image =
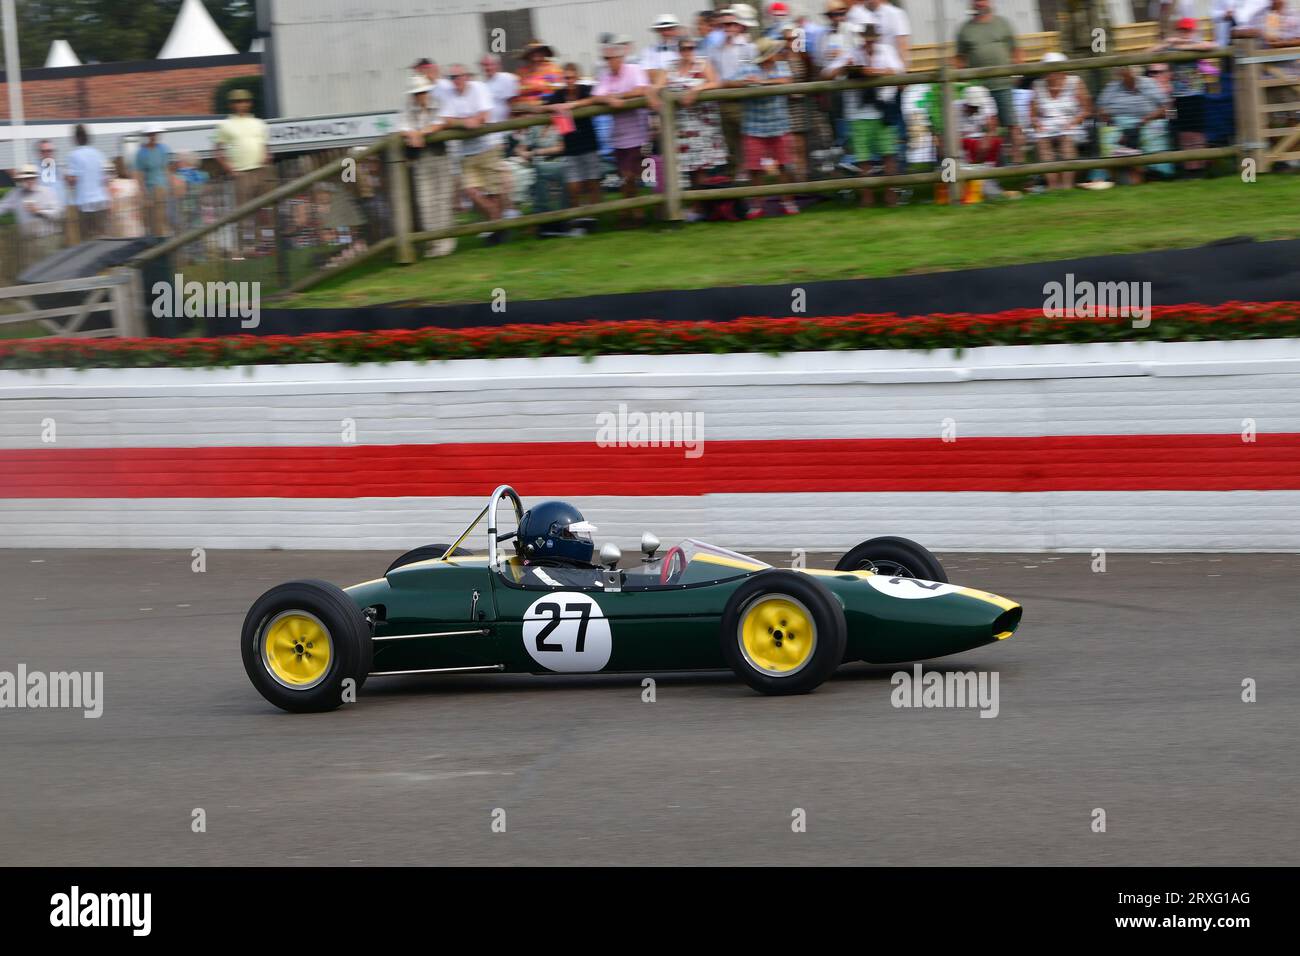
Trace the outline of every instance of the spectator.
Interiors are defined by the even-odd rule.
[[[973,10],[972,17],[958,30],[955,62],[958,67],[976,68],[1008,65],[1022,62],[1022,52],[1018,45],[1014,27],[1008,20],[992,12],[992,0],[972,0]],[[1012,158],[1015,163],[1021,163],[1023,154],[1023,135],[1016,112],[1013,91],[1013,83],[1010,77],[989,78],[985,83],[996,103],[999,121],[1008,131],[1012,146]]]
[[[514,104],[516,109],[530,108],[542,105],[551,92],[563,84],[562,71],[553,59],[554,53],[551,47],[539,40],[534,39],[527,44],[521,54],[522,64],[517,75],[518,93]]]
[[[571,111],[576,107],[591,102],[593,84],[582,81],[577,63],[567,63],[564,68],[565,86],[552,93],[545,108],[555,113],[555,122],[563,137],[566,178],[571,204],[575,206],[600,202],[601,163],[597,136],[592,116],[574,117]]]
[[[519,81],[515,75],[501,70],[501,59],[493,54],[486,54],[480,62],[484,83],[492,99],[493,107],[488,121],[492,123],[503,122],[509,118],[519,94]],[[507,157],[513,154],[519,132],[499,134],[503,144],[503,156]],[[513,189],[506,187],[504,195],[507,200],[502,214],[508,218],[519,215],[512,202]],[[514,166],[507,159],[503,159],[502,175],[508,183],[512,182]],[[433,92],[437,97],[438,91],[436,86]]]
[[[714,51],[726,42],[727,33],[723,24],[721,14],[713,9],[707,9],[698,12],[696,22],[697,34],[699,38],[698,54],[707,57],[712,58]]]
[[[786,30],[797,28],[798,24],[791,9],[791,5],[783,0],[773,0],[768,6],[769,25],[763,34],[767,39],[786,40]]]
[[[1000,164],[1003,145],[1003,140],[999,133],[998,119],[995,110],[983,112],[977,103],[963,100],[960,107],[970,126],[963,125],[962,147],[966,162],[975,165],[996,166]],[[968,87],[967,92],[977,87]]]
[[[459,140],[461,166],[462,188],[485,219],[490,221],[502,218],[506,188],[502,173],[503,152],[499,132]],[[453,87],[440,104],[441,119],[445,128],[476,129],[488,122],[492,108],[491,95],[482,83],[471,80],[468,70],[463,64],[454,64],[448,72]],[[488,245],[495,245],[505,240],[503,232],[491,232],[487,238]]]
[[[412,65],[412,75],[423,78],[431,88],[431,95],[436,101],[446,94],[451,88],[451,81],[441,75],[441,70],[437,63],[426,57],[422,57]]]
[[[1250,35],[1249,27],[1252,20],[1269,5],[1269,0],[1212,0],[1211,13],[1215,44],[1219,46],[1230,46],[1234,35]]]
[[[1103,125],[1100,132],[1102,156],[1116,155],[1122,152],[1156,152],[1165,150],[1168,145],[1168,126],[1166,118],[1166,99],[1154,79],[1140,75],[1133,66],[1121,66],[1116,77],[1107,84],[1097,102],[1097,114]],[[1142,183],[1144,171],[1140,165],[1127,169],[1127,179],[1131,184]]]
[[[146,235],[145,202],[145,188],[137,166],[137,176],[132,176],[124,159],[119,156],[112,161],[113,177],[107,186],[110,199],[108,237],[119,239],[137,238]],[[151,215],[154,205],[166,210],[166,194],[165,190],[156,196],[150,196],[148,205]]]
[[[176,227],[178,232],[183,232],[200,225],[201,196],[210,179],[208,173],[198,166],[196,156],[191,152],[183,152],[176,157],[176,175],[184,185],[184,192],[180,194],[177,203],[177,218]]]
[[[657,83],[660,76],[675,65],[678,55],[678,46],[681,33],[681,24],[673,14],[660,14],[652,24],[651,29],[657,35],[656,42],[643,48],[638,57],[637,62],[645,71],[652,84]]]
[[[593,95],[596,101],[609,106],[620,106],[625,99],[640,96],[652,96],[653,92],[645,71],[637,65],[626,62],[627,48],[630,42],[626,37],[616,36],[601,49],[606,65],[599,73]],[[623,196],[630,198],[637,194],[645,147],[649,140],[649,127],[645,109],[634,109],[613,114],[611,140]],[[640,221],[644,219],[643,210],[637,210],[636,215],[630,218]],[[623,222],[631,221],[625,215]]]
[[[140,188],[139,201],[144,208],[146,227],[150,235],[161,236],[169,233],[167,217],[168,197],[170,190],[169,168],[172,157],[171,150],[158,139],[162,129],[157,126],[150,126],[144,131],[145,143],[138,148],[134,161],[134,168]]]
[[[1201,68],[1201,61],[1170,64],[1171,89],[1174,106],[1173,130],[1179,149],[1193,149],[1205,146],[1206,75]],[[1174,34],[1154,47],[1152,51],[1175,50],[1210,50],[1214,45],[1197,37],[1198,23],[1193,17],[1186,17],[1178,21]],[[1190,172],[1205,169],[1202,161],[1193,161],[1184,165]]]
[[[809,56],[813,64],[820,70],[822,63],[821,57],[823,44],[830,28],[805,12],[797,9],[792,11],[790,23],[798,30],[803,42],[803,51],[799,51],[796,47],[795,52],[804,52]]]
[[[1271,47],[1286,47],[1295,46],[1300,38],[1300,20],[1288,6],[1287,0],[1271,0],[1264,9],[1254,15],[1243,34],[1252,34],[1262,41],[1263,45]]]
[[[818,123],[822,118],[812,96],[807,94],[793,94],[788,99],[791,127],[791,157],[795,179],[802,182],[808,178],[808,163],[810,136],[823,148],[829,143],[829,135],[816,135],[819,131]],[[818,79],[819,73],[795,25],[788,22],[778,38],[783,45],[779,57],[788,67],[791,83],[800,83]]]
[[[51,187],[59,201],[61,209],[67,205],[69,200],[69,195],[63,166],[57,162],[55,145],[49,140],[41,140],[38,144],[39,166],[39,174],[43,184]]]
[[[790,140],[790,120],[787,96],[765,96],[744,100],[741,128],[745,169],[754,180],[763,177],[769,164],[775,166],[778,180],[785,183],[793,182]],[[737,78],[727,85],[740,86],[780,85],[790,82],[789,67],[778,57],[785,44],[781,41],[764,39],[759,43],[757,60],[741,70]],[[782,211],[787,215],[797,214],[800,210],[790,194],[782,198]],[[763,214],[762,203],[756,203],[749,211],[747,218],[757,218]]]
[[[484,84],[489,92],[493,104],[489,121],[494,123],[507,121],[510,117],[513,103],[519,95],[520,83],[515,74],[501,70],[501,58],[494,54],[487,54],[482,57],[480,64]],[[430,92],[435,96],[439,93],[436,88]]]
[[[698,103],[696,98],[700,92],[716,88],[719,84],[709,61],[697,55],[698,43],[694,38],[686,37],[680,41],[678,61],[661,74],[656,89],[668,89],[679,95],[679,107],[676,112],[678,161],[680,171],[686,174],[694,186],[702,186],[710,170],[727,165],[727,154],[717,102]],[[692,221],[702,218],[699,212],[687,215]]]
[[[864,4],[856,9],[865,10],[865,19],[860,22],[873,24],[877,29],[879,43],[892,47],[906,70],[910,62],[911,27],[909,18],[901,8],[883,0],[865,0]]]
[[[105,230],[109,198],[106,187],[105,169],[107,161],[103,154],[90,144],[90,136],[84,125],[78,124],[74,130],[74,137],[77,147],[69,154],[65,176],[72,191],[72,204],[70,215],[75,216],[77,225],[72,238],[73,242],[85,241],[102,236]]]
[[[565,194],[566,168],[562,135],[553,123],[526,127],[517,155],[518,159],[529,164],[533,175],[531,194],[533,214],[564,209],[566,202]],[[568,235],[568,228],[560,224],[540,225],[538,235],[543,238]]]
[[[897,87],[877,87],[845,91],[844,107],[854,154],[859,161],[870,159],[880,161],[886,175],[895,175],[898,170],[897,160],[898,144],[896,130],[886,113],[898,94]],[[896,75],[904,71],[895,48],[880,42],[874,24],[857,27],[858,44],[826,67],[825,76],[835,79]],[[859,196],[862,205],[871,205],[874,201],[871,189],[863,189]],[[893,206],[897,197],[893,190],[885,190],[885,202]]]
[[[856,48],[857,32],[849,23],[847,17],[848,8],[844,0],[828,0],[825,10],[825,14],[828,24],[817,52],[817,62],[823,69],[846,52]]]
[[[427,137],[445,128],[439,103],[435,98],[435,88],[423,75],[412,76],[408,89],[407,106],[402,118],[401,128],[410,168],[414,197],[421,231],[436,231],[446,229],[453,225],[453,169],[446,142],[427,142]],[[450,255],[458,244],[453,236],[430,241],[425,253],[428,258]]]
[[[269,131],[265,122],[253,115],[253,96],[247,89],[235,89],[228,96],[231,114],[217,126],[215,141],[217,161],[227,176],[233,181],[236,207],[246,204],[265,192],[268,184],[267,172],[271,159],[269,148]],[[263,207],[256,215],[244,218],[237,228],[238,240],[234,258],[241,259],[244,247],[256,244],[256,235],[253,231],[259,223],[267,221],[268,211]]]
[[[18,251],[19,262],[22,267],[35,263],[57,250],[62,205],[53,186],[42,182],[34,165],[26,164],[15,173],[16,187],[0,199],[0,214],[14,213],[21,240]]]
[[[742,20],[732,7],[721,13],[721,22],[727,34],[725,42],[713,50],[711,61],[717,80],[724,84],[736,84],[749,72],[757,56],[756,48],[748,36],[748,20]],[[744,171],[741,127],[743,112],[742,103],[724,100],[720,106],[722,124],[733,176],[739,179]]]
[[[1183,19],[1195,18],[1196,13],[1194,0],[1150,0],[1148,12],[1149,18],[1158,24],[1158,37],[1164,38],[1170,35],[1172,25]]]
[[[1084,122],[1091,113],[1091,102],[1083,82],[1076,74],[1065,72],[1053,72],[1035,81],[1031,103],[1031,117],[1039,161],[1071,160],[1077,157],[1077,145],[1084,136]],[[1046,173],[1047,190],[1073,188],[1075,177],[1074,172]],[[1062,54],[1054,52],[1044,56],[1043,63],[1066,62],[1066,57]]]

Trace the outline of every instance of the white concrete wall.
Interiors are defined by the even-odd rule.
[[[1300,550],[1300,341],[1261,340],[1218,343],[1168,343],[984,348],[953,352],[836,352],[787,355],[647,356],[463,361],[427,364],[266,366],[215,370],[160,369],[0,371],[0,547],[231,547],[400,548],[453,535],[496,483],[515,483],[525,495],[573,497],[607,537],[629,548],[647,527],[666,541],[693,535],[742,549],[798,547],[839,550],[874,534],[904,534],[938,549]],[[598,415],[622,404],[634,411],[702,414],[705,444],[697,461],[596,450]],[[894,466],[884,439],[911,439],[909,456],[939,448],[944,421],[951,419],[962,455],[980,441],[994,440],[1009,490],[986,490],[987,472],[956,464],[948,487],[923,491],[943,479]],[[1045,440],[1051,455],[1078,456],[1078,488],[1067,473],[1046,491],[1017,450],[1042,457]],[[1208,491],[1185,487],[1200,475],[1196,436],[1206,436],[1234,462],[1205,468],[1218,484]],[[285,497],[257,495],[256,483],[302,467],[308,486]],[[1177,450],[1115,451],[1105,436],[1167,436]],[[222,469],[245,469],[219,493],[177,498],[175,475],[200,487],[223,483]],[[397,494],[369,492],[386,459],[403,461],[390,476]],[[357,453],[337,465],[345,420],[355,422]],[[1099,491],[1087,481],[1113,473],[1133,487]],[[97,498],[77,491],[107,480],[122,492]],[[428,459],[419,495],[400,493]],[[832,442],[864,442],[841,462]],[[1239,441],[1245,421],[1254,421],[1256,443]],[[40,472],[49,489],[26,487],[25,476]],[[309,474],[311,468],[351,468],[338,475]],[[442,452],[461,465],[438,472]],[[758,493],[745,490],[752,479],[771,487]],[[324,494],[311,482],[338,479]]]

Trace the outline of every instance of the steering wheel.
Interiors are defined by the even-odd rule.
[[[680,546],[674,545],[666,552],[660,572],[660,583],[664,585],[671,584],[684,573],[687,562],[684,551]]]

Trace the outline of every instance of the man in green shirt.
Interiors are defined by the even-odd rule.
[[[1022,52],[1018,45],[1014,28],[1010,21],[993,13],[991,0],[972,0],[972,16],[959,30],[957,36],[955,64],[957,68],[1003,66],[1022,62]],[[1000,124],[1008,129],[1012,146],[1012,158],[1015,163],[1022,162],[1023,136],[1014,100],[1012,77],[996,77],[981,82],[991,93],[996,103]]]

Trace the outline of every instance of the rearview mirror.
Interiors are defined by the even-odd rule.
[[[640,545],[641,550],[647,561],[652,560],[655,553],[660,546],[660,540],[652,533],[647,531],[642,534]]]
[[[612,570],[616,569],[622,557],[621,550],[617,545],[611,542],[607,542],[601,546],[599,553],[599,557],[601,564]]]

